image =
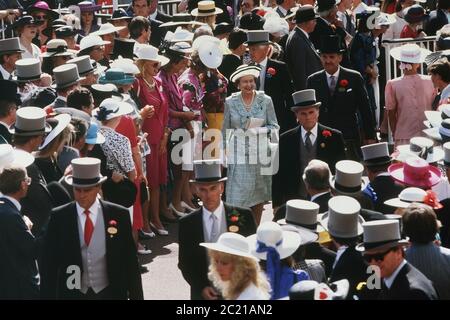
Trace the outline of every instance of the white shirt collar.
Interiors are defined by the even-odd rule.
[[[448,85],[442,90],[441,95],[441,100],[445,99],[450,97],[450,84]]]
[[[264,70],[267,65],[268,59],[268,58],[267,56],[264,60],[259,63],[259,64],[263,70]]]
[[[9,196],[1,194],[3,198],[7,199],[13,203],[18,210],[19,211],[21,211],[21,207],[20,202],[13,198]]]
[[[312,202],[319,197],[323,195],[328,193],[330,191],[326,191],[326,192],[319,193],[312,196],[311,197],[310,201]]]
[[[394,282],[396,277],[400,271],[407,263],[405,259],[403,259],[403,260],[394,272],[388,277],[384,279],[385,285],[386,285],[389,290]]]
[[[151,18],[149,19],[156,20],[157,12],[157,10],[155,10],[154,13],[152,13],[149,17]]]
[[[339,77],[340,67],[341,66],[339,66],[336,72],[333,74],[332,75],[328,73],[327,71],[326,74],[328,80],[331,76],[334,76],[336,81],[337,81],[338,77]]]
[[[97,197],[96,199],[90,208],[88,209],[90,213],[90,218],[93,223],[94,227],[95,226],[99,211],[100,205],[99,199]],[[86,219],[86,215],[84,213],[85,209],[83,208],[76,201],[76,205],[78,216],[80,220],[83,231],[84,233],[84,228]]]
[[[212,212],[211,212],[205,207],[203,207],[204,217],[206,214],[206,216],[209,220],[210,215],[213,214],[219,219],[220,222],[221,215],[224,210],[224,206],[222,201],[220,201],[220,203],[218,207]]]
[[[309,34],[301,28],[297,26],[298,29],[302,31],[305,36],[309,39]]]
[[[0,125],[2,125],[8,129],[9,131],[10,126],[8,126],[5,122],[1,121],[0,120]]]
[[[9,80],[9,79],[11,75],[6,69],[5,70],[1,64],[0,65],[0,72],[2,73],[3,79],[8,80]]]
[[[387,172],[382,172],[376,175],[378,176],[376,177],[381,176],[389,176],[391,175]]]
[[[310,139],[312,144],[314,144],[317,138],[318,134],[318,123],[316,123],[314,127],[309,131],[311,132]],[[301,133],[303,141],[304,142],[305,142],[306,136],[307,131],[301,125]]]
[[[337,264],[340,258],[345,251],[348,247],[348,246],[343,245],[341,246],[340,246],[336,253],[336,256],[333,266],[334,269]]]

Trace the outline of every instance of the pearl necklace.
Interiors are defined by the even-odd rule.
[[[156,84],[154,81],[151,85],[146,79],[143,78],[144,81],[151,90],[155,88]]]

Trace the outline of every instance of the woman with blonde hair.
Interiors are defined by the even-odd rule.
[[[200,245],[209,249],[208,253],[210,260],[209,272],[208,276],[215,286],[221,293],[223,298],[227,300],[268,300],[270,296],[270,286],[265,276],[258,263],[258,259],[251,254],[249,244],[246,238],[238,233],[226,232],[221,235],[216,243],[201,243]]]

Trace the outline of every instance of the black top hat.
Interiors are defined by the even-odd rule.
[[[405,21],[409,23],[417,23],[427,19],[428,15],[426,14],[425,10],[421,5],[417,4],[414,5],[405,10],[407,12],[404,16]]]
[[[214,31],[213,30],[213,35],[216,37],[223,34],[228,33],[229,33],[233,30],[234,26],[231,24],[224,22],[223,22],[216,25]]]
[[[257,14],[255,10],[251,12],[245,13],[241,18],[239,22],[239,28],[246,30],[263,30],[264,22],[265,24],[265,19]]]
[[[12,29],[16,29],[27,25],[36,25],[36,26],[41,24],[44,22],[39,22],[35,20],[32,16],[26,15],[27,16],[23,16],[16,20],[11,26]]]
[[[113,13],[110,19],[108,19],[108,21],[121,20],[123,19],[130,20],[132,19],[123,8],[119,8],[119,9],[113,11]]]
[[[20,95],[17,92],[17,85],[15,82],[7,80],[0,80],[0,92],[3,92],[0,96],[0,101],[3,101],[14,102],[18,107],[21,103]]]
[[[53,21],[52,26],[53,29],[57,29],[64,26],[67,26],[67,24],[65,20],[61,19],[57,19]]]
[[[117,56],[122,56],[124,58],[134,59],[134,48],[135,42],[134,40],[124,39],[115,38],[114,41],[114,45],[113,52],[111,56],[112,59],[116,59],[119,57]]]
[[[298,24],[301,23],[316,19],[319,16],[315,13],[313,5],[305,5],[300,7],[299,7],[295,14],[295,17],[294,22]]]
[[[74,36],[78,33],[76,29],[75,31],[75,28],[71,26],[63,26],[55,30],[55,35],[57,39],[60,39],[68,37]]]
[[[321,54],[324,53],[338,53],[342,54],[346,51],[344,47],[342,45],[342,41],[340,36],[336,35],[326,35],[328,36],[323,36],[321,39],[321,47],[319,51]]]
[[[336,1],[334,0],[317,0],[317,4],[318,8],[317,11],[320,12],[326,11],[331,9],[332,8],[336,5]]]
[[[235,50],[236,49],[245,42],[247,41],[247,35],[245,31],[240,29],[234,29],[230,34],[228,38],[228,46],[231,50]]]

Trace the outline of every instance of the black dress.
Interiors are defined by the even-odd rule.
[[[37,157],[36,159],[35,157],[35,164],[38,166],[42,173],[45,179],[47,184],[53,181],[57,182],[58,181],[62,178],[63,174],[62,170],[59,167],[55,161],[49,157],[47,158],[41,158]]]

